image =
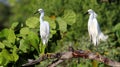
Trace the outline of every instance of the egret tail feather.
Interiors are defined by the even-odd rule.
[[[100,33],[99,38],[99,40],[106,41],[108,38],[108,36],[103,34],[104,33]]]

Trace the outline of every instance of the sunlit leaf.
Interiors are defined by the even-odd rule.
[[[13,46],[9,41],[5,40],[4,39],[2,43],[7,47],[12,48]]]
[[[29,41],[26,39],[22,39],[20,40],[20,44],[19,48],[22,52],[27,53],[30,48]]]
[[[1,31],[1,37],[5,37],[9,42],[14,44],[15,42],[16,34],[15,36],[14,30],[10,29],[5,29]]]
[[[15,42],[16,36],[13,30],[11,28],[8,33],[8,37],[7,38],[9,42],[14,44]]]
[[[19,57],[17,53],[17,49],[18,50],[16,46],[15,47],[14,45],[12,54],[14,58],[13,58],[15,62],[19,59]]]
[[[56,18],[57,23],[58,21],[59,26],[59,30],[63,32],[66,32],[67,30],[67,24],[62,18],[58,17],[59,18]]]
[[[0,65],[7,65],[9,62],[9,60],[5,59],[1,51],[0,54],[0,58],[1,62],[0,60]]]
[[[12,22],[11,29],[15,29],[19,23],[18,22],[14,22],[13,24]]]
[[[21,34],[26,34],[24,35],[29,34],[29,28],[27,27],[23,27],[25,28],[21,28],[20,33]]]
[[[75,23],[76,19],[76,15],[74,11],[72,10],[65,10],[64,12],[63,19],[66,23],[67,22],[68,25],[71,25]]]
[[[5,46],[1,41],[0,44],[0,48],[5,48]]]
[[[9,31],[9,29],[3,29],[0,34],[1,34],[0,37],[5,37],[7,39]]]
[[[11,54],[5,49],[3,49],[2,52],[2,54],[6,60],[11,61],[13,61],[13,58]]]
[[[30,28],[35,28],[39,26],[39,19],[36,17],[31,17],[26,20],[26,25]]]
[[[55,20],[52,19],[47,16],[45,16],[45,21],[49,21],[48,22],[50,26],[50,29],[55,29],[56,27],[56,25]]]
[[[39,38],[36,33],[35,33],[31,31],[28,35],[28,39],[30,43],[30,45],[32,45],[38,52],[39,54]]]

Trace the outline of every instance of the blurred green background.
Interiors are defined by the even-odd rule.
[[[45,13],[45,15],[44,19],[49,22],[50,26],[50,36],[49,43],[46,49],[46,51],[50,53],[61,52],[67,51],[68,46],[72,46],[76,49],[89,50],[93,52],[96,52],[111,59],[116,61],[120,61],[120,10],[120,1],[118,0],[0,0],[0,66],[3,67],[21,67],[22,64],[26,63],[28,59],[36,59],[39,57],[40,53],[40,43],[41,41],[39,33],[39,14],[34,16],[34,12],[40,8],[44,9]],[[107,42],[101,42],[98,46],[94,47],[93,44],[90,43],[87,28],[87,24],[89,15],[84,15],[84,14],[88,9],[92,9],[98,14],[97,18],[101,28],[102,32],[109,36]],[[74,59],[66,61],[56,67],[110,67],[100,62],[92,60],[80,58],[78,61],[78,59]],[[34,66],[36,67],[46,67],[53,59],[51,60],[47,60],[37,65]],[[92,49],[89,47],[93,47]]]

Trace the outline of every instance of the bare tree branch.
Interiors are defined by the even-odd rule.
[[[52,63],[47,66],[50,67],[54,67],[63,62],[66,60],[68,60],[72,58],[83,58],[92,60],[96,60],[104,63],[105,64],[109,65],[110,66],[116,67],[120,67],[120,62],[115,61],[111,60],[106,57],[103,56],[96,53],[93,53],[89,51],[79,50],[75,50],[71,47],[69,47],[69,51],[68,52],[60,53],[46,54],[40,57],[39,59],[31,61],[27,63],[22,65],[23,66],[28,66],[33,65],[45,60],[49,59],[53,59],[57,58],[58,59],[52,62]]]

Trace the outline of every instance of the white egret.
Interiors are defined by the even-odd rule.
[[[108,37],[108,36],[105,35],[101,32],[100,27],[96,18],[97,16],[97,14],[91,9],[89,9],[88,12],[90,14],[88,22],[88,31],[90,39],[94,45],[95,46],[99,44],[100,40],[102,41],[106,41]]]
[[[42,51],[42,53],[44,53],[46,45],[48,42],[50,29],[49,23],[46,21],[44,21],[44,10],[42,9],[38,9],[38,11],[34,13],[40,13],[41,14],[40,17],[40,34],[43,45],[43,47],[41,47]]]

